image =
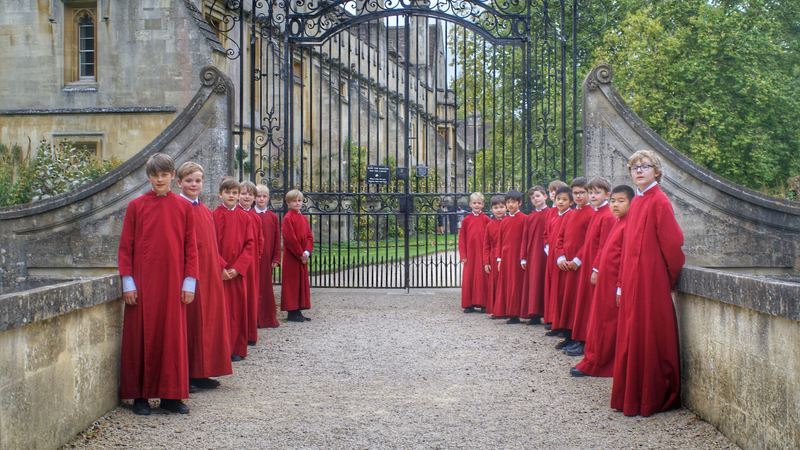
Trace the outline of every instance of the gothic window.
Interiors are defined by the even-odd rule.
[[[96,83],[98,71],[97,50],[97,33],[96,2],[70,2],[65,5],[64,52],[65,83],[69,85],[73,83],[83,85]]]
[[[93,18],[88,12],[84,12],[78,20],[78,31],[77,35],[78,39],[78,76],[80,81],[95,81],[95,26]]]

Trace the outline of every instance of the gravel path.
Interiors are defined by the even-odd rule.
[[[134,416],[126,403],[97,421],[64,448],[247,448],[403,449],[472,448],[560,449],[569,448],[677,448],[720,449],[737,447],[708,424],[684,409],[644,418],[625,416],[608,408],[611,379],[574,379],[567,370],[578,361],[553,349],[556,339],[544,337],[542,326],[509,325],[479,313],[462,314],[459,290],[392,292],[373,290],[312,290],[311,323],[282,323],[278,329],[260,330],[259,341],[245,361],[234,364],[234,375],[221,378],[221,389],[197,392],[187,403],[193,411],[185,417],[157,410],[149,417]]]

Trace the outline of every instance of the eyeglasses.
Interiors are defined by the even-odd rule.
[[[631,173],[635,173],[641,170],[643,173],[648,171],[653,168],[653,165],[646,165],[630,166],[630,171]]]

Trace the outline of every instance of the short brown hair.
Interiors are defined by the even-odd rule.
[[[251,193],[255,196],[256,194],[257,196],[257,189],[255,184],[248,180],[249,181],[244,181],[240,183],[240,193],[246,192]]]
[[[174,173],[175,171],[175,165],[173,160],[168,155],[161,153],[154,153],[148,160],[146,164],[146,172],[148,176],[163,172]]]
[[[569,187],[572,188],[577,187],[581,187],[585,189],[587,186],[588,180],[584,177],[575,177],[571,182]]]
[[[556,191],[558,188],[563,187],[568,187],[566,183],[560,180],[556,180],[551,182],[548,186],[548,190],[551,191]]]
[[[611,189],[611,184],[609,180],[605,178],[601,177],[594,177],[588,184],[587,182],[586,188],[590,190],[593,189],[603,189],[606,193],[610,193]]]
[[[182,164],[178,169],[176,173],[178,180],[182,180],[185,177],[193,173],[198,172],[204,173],[203,167],[196,163],[191,161],[187,161]]]
[[[658,183],[660,183],[664,174],[664,167],[660,158],[656,152],[649,150],[638,150],[630,158],[627,166],[629,175],[630,177],[630,167],[642,161],[645,157],[650,159],[653,169],[659,173],[655,178]]]
[[[284,201],[287,203],[294,200],[298,199],[302,200],[304,198],[303,194],[300,190],[294,189],[287,192],[284,196]]]
[[[497,204],[501,204],[505,206],[505,196],[501,195],[496,195],[491,198],[491,206],[493,206]]]
[[[260,194],[265,193],[269,196],[270,195],[270,191],[268,187],[262,184],[257,184],[256,187],[256,195]]]
[[[538,191],[538,192],[542,193],[545,197],[549,196],[547,192],[542,186],[538,185],[532,187],[528,190],[527,195],[529,197],[533,196],[534,193]]]
[[[238,181],[234,178],[229,176],[225,176],[220,180],[219,191],[220,193],[226,190],[230,190],[230,191],[234,190],[239,191],[240,189],[240,185]]]

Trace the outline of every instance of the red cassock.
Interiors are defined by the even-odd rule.
[[[569,262],[579,255],[585,241],[587,228],[594,211],[591,206],[587,205],[581,208],[577,208],[565,219],[565,223],[558,236],[556,244],[556,259],[563,254]],[[563,296],[559,298],[558,320],[552,328],[571,330],[575,319],[576,313],[577,294],[581,275],[584,271],[591,271],[590,262],[581,260],[582,264],[577,270],[569,270],[562,273],[561,277],[565,278]]]
[[[619,274],[623,240],[628,215],[626,215],[616,222],[612,228],[604,245],[593,267],[598,269],[598,278],[594,291],[583,360],[575,367],[587,374],[598,377],[612,377],[614,370],[614,360],[617,329],[617,322],[619,309],[616,304],[616,291]]]
[[[578,272],[579,276],[578,285],[575,303],[575,312],[572,330],[572,339],[586,342],[588,333],[588,324],[591,311],[593,294],[595,286],[590,283],[593,269],[598,267],[594,263],[598,260],[599,254],[605,244],[610,231],[618,220],[611,212],[609,206],[605,204],[595,210],[591,217],[587,230],[584,244],[577,256],[582,263]],[[567,291],[571,291],[568,286]]]
[[[487,313],[493,314],[498,295],[498,279],[499,271],[497,261],[499,253],[500,228],[503,219],[492,219],[488,225],[487,223],[484,239],[483,264],[491,267],[489,288],[490,294],[488,298]]]
[[[120,395],[122,399],[151,398],[180,399],[189,397],[189,368],[187,352],[186,308],[181,299],[182,286],[186,277],[198,278],[198,261],[193,210],[190,203],[170,192],[163,196],[157,196],[154,190],[129,202],[124,219],[118,253],[118,268],[121,276],[132,276],[137,289],[137,305],[125,305],[120,372]]]
[[[622,410],[625,415],[645,415],[680,407],[680,375],[677,321],[671,294],[686,258],[682,252],[683,234],[675,218],[671,203],[657,185],[632,200],[624,240],[620,273],[621,293],[611,405],[613,409]]]
[[[276,317],[276,305],[273,288],[272,267],[272,263],[280,264],[281,249],[280,232],[279,222],[277,216],[271,211],[268,210],[263,213],[258,213],[261,223],[264,240],[264,245],[261,256],[259,266],[260,271],[259,276],[260,287],[259,292],[258,315],[258,328],[271,328],[278,327],[279,323]]]
[[[484,240],[487,226],[492,220],[483,213],[476,214],[470,213],[463,219],[460,231],[459,242],[459,252],[461,260],[467,259],[463,267],[462,284],[462,295],[461,308],[467,308],[471,306],[488,307],[490,292],[490,274],[485,273],[483,256],[484,246]]]
[[[284,247],[281,288],[281,311],[291,311],[301,309],[310,309],[310,290],[308,270],[308,265],[300,263],[304,251],[312,252],[314,242],[308,219],[300,213],[290,209],[284,217],[282,224],[282,234]]]
[[[245,277],[247,281],[247,337],[248,341],[256,342],[258,337],[258,325],[257,321],[258,317],[258,299],[260,287],[260,283],[259,279],[260,271],[259,263],[264,243],[261,221],[252,205],[249,210],[245,210],[239,205],[243,212],[247,214],[249,221],[249,229],[255,243],[251,260],[252,262]]]
[[[555,245],[558,236],[565,223],[568,216],[573,213],[571,209],[566,210],[560,214],[556,208],[553,208],[554,214],[546,229],[546,243],[549,247],[546,266],[545,289],[545,311],[544,322],[553,324],[553,329],[557,329],[556,325],[558,320],[560,300],[563,296],[564,286],[566,280],[565,273],[559,269],[556,262],[557,256],[555,249]]]
[[[499,271],[498,288],[501,293],[499,301],[495,304],[493,315],[497,317],[515,317],[520,315],[524,271],[520,265],[519,254],[519,247],[521,242],[527,215],[519,211],[513,215],[507,214],[501,224],[500,237],[499,241],[501,262]]]
[[[232,374],[228,316],[221,273],[224,267],[219,254],[216,227],[212,213],[204,204],[199,203],[193,208],[198,257],[199,273],[193,302],[186,306],[186,318],[188,342],[189,378],[206,378]]]
[[[526,260],[526,266],[522,288],[522,296],[520,316],[524,318],[544,316],[544,285],[547,256],[544,251],[544,239],[547,220],[550,215],[550,210],[546,207],[540,211],[534,210],[526,217],[520,252],[519,260]]]
[[[249,219],[248,214],[239,208],[229,209],[222,204],[212,212],[216,224],[218,244],[221,260],[227,270],[234,269],[240,274],[231,280],[223,281],[223,285],[228,312],[231,353],[238,356],[246,357],[248,336],[247,321],[247,281],[245,277],[251,264],[255,245],[252,235],[248,233]]]

